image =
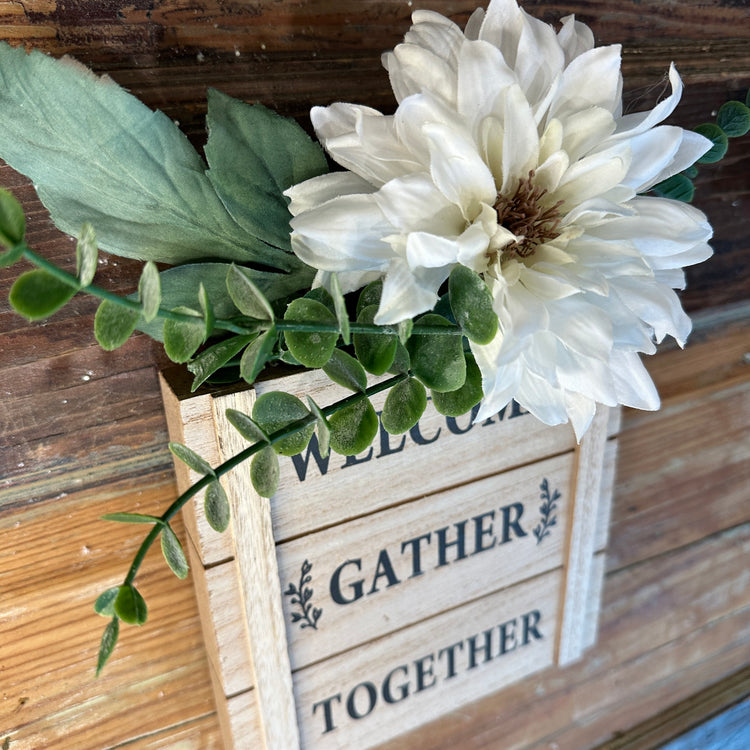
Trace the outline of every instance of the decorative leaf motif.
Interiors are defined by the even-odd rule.
[[[169,567],[172,571],[179,579],[183,579],[187,577],[189,569],[183,548],[178,538],[172,529],[168,524],[163,524],[161,531],[161,547],[163,555]]]
[[[105,628],[104,632],[101,638],[97,661],[96,676],[98,677],[106,663],[109,659],[115,648],[119,635],[119,618],[115,616]]]
[[[0,189],[0,243],[8,248],[12,248],[24,241],[25,233],[25,216],[22,207],[20,203],[11,192],[5,189]]]
[[[127,341],[135,329],[140,316],[138,310],[133,310],[109,300],[104,300],[99,306],[96,313],[94,323],[94,332],[96,340],[104,350],[111,351],[117,349]]]
[[[169,442],[169,450],[181,461],[198,474],[215,476],[215,473],[211,466],[204,459],[191,449],[186,446],[176,442]]]
[[[143,625],[147,620],[147,607],[145,601],[140,593],[135,587],[129,584],[124,584],[119,587],[119,590],[114,602],[115,615],[128,624]]]
[[[142,305],[142,314],[144,321],[151,322],[157,316],[161,303],[161,280],[157,267],[152,261],[148,261],[144,266],[139,280],[138,291],[139,299]],[[173,308],[179,305],[172,305]]]
[[[533,530],[538,546],[544,538],[551,535],[551,528],[557,524],[557,517],[553,513],[557,508],[557,502],[561,496],[560,492],[556,490],[551,494],[547,478],[544,478],[540,485],[542,504],[540,507],[541,521]]]
[[[342,455],[356,455],[367,449],[378,433],[379,425],[377,414],[368,399],[364,399],[339,410],[328,419],[331,432],[330,439],[330,445],[333,450]]]
[[[386,398],[381,416],[381,422],[385,430],[391,434],[401,434],[412,428],[419,420],[427,407],[427,397],[425,388],[420,382],[413,378],[409,378],[392,387],[389,391]]]
[[[76,249],[77,266],[77,273],[81,286],[85,287],[91,284],[94,278],[97,269],[98,251],[94,229],[90,223],[86,222],[81,229]]]
[[[253,486],[260,496],[269,498],[275,493],[278,486],[279,476],[279,463],[277,455],[273,448],[269,446],[261,450],[253,456],[250,467],[250,475]]]
[[[209,484],[206,490],[204,501],[204,509],[208,523],[217,532],[222,533],[228,528],[231,514],[229,500],[223,487],[217,479]]]
[[[9,295],[9,301],[14,310],[31,321],[40,320],[48,317],[69,301],[75,294],[77,290],[44,270],[40,269],[35,269],[25,273],[18,277],[11,288]]]
[[[299,605],[299,611],[290,611],[290,617],[293,624],[299,623],[301,629],[310,628],[317,630],[317,623],[322,614],[322,608],[313,608],[311,600],[315,590],[307,586],[313,579],[309,574],[313,565],[306,559],[302,565],[299,584],[290,583],[283,595],[290,597],[290,606]]]

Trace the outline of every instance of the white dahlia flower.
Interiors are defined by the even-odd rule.
[[[590,423],[597,402],[656,410],[660,399],[637,353],[654,353],[656,343],[669,334],[682,344],[691,327],[673,288],[684,288],[683,267],[709,258],[711,229],[701,211],[677,201],[640,195],[660,181],[692,165],[711,145],[705,138],[677,127],[659,125],[678,104],[683,86],[673,66],[668,73],[673,93],[647,112],[623,115],[620,46],[595,47],[591,29],[568,16],[558,31],[525,13],[513,0],[493,0],[486,11],[473,13],[464,32],[440,14],[417,10],[405,41],[383,57],[399,106],[390,117],[368,107],[339,103],[310,112],[316,133],[332,158],[347,170],[312,179],[290,189],[294,252],[318,271],[318,284],[335,271],[346,292],[383,277],[383,295],[375,322],[389,325],[431,309],[438,299],[438,291],[457,263],[481,273],[493,296],[500,328],[490,345],[471,345],[483,377],[484,398],[477,419],[488,417],[513,399],[549,425],[571,421],[579,438]]]

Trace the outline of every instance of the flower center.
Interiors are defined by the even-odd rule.
[[[542,199],[548,191],[533,184],[534,170],[531,170],[527,178],[521,179],[514,195],[509,197],[498,194],[494,207],[498,217],[498,223],[513,233],[517,239],[512,243],[502,248],[502,260],[508,260],[516,256],[526,258],[534,254],[537,246],[554,239],[560,234],[559,224],[562,217],[559,210],[564,201],[559,201],[551,206],[543,207]],[[492,260],[497,260],[495,252]]]

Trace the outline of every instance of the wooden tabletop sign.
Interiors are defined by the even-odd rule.
[[[227,750],[366,750],[553,664],[572,663],[595,641],[614,465],[618,410],[600,409],[579,447],[569,426],[547,427],[513,403],[492,418],[475,424],[470,416],[448,419],[429,407],[417,425],[401,437],[381,431],[370,450],[356,457],[321,456],[314,436],[305,453],[281,460],[280,486],[270,502],[254,493],[246,464],[222,478],[232,506],[232,528],[220,535],[206,523],[200,498],[185,511],[190,553],[224,741]],[[307,372],[261,383],[245,391],[182,398],[179,385],[161,378],[171,439],[187,444],[215,465],[247,446],[224,416],[228,407],[250,413],[256,394],[280,389],[325,406],[347,394],[321,374]],[[181,491],[198,478],[180,463],[176,468]]]

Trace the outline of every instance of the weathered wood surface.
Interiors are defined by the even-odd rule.
[[[117,652],[101,678],[92,678],[103,621],[90,610],[95,595],[122,579],[143,531],[97,520],[111,510],[160,511],[175,497],[174,478],[155,366],[165,362],[156,345],[139,335],[114,354],[101,353],[92,340],[94,301],[78,298],[46,323],[28,325],[11,313],[5,300],[13,272],[0,269],[0,365],[3,377],[0,425],[0,740],[12,750],[132,748],[221,748],[193,589],[170,576],[156,552],[149,556],[139,580],[151,608],[147,626],[124,629]],[[690,272],[685,304],[692,312],[734,304],[707,318],[684,352],[669,349],[646,361],[665,402],[658,414],[624,414],[599,644],[579,665],[550,669],[388,745],[387,749],[436,750],[443,748],[589,748],[714,684],[750,663],[750,600],[747,567],[750,521],[750,322],[746,302],[750,285],[749,136],[731,142],[730,156],[718,166],[701,169],[696,203],[708,213],[716,229],[715,258]],[[181,121],[196,142],[200,142],[207,85],[302,117],[310,104],[342,99],[389,109],[393,104],[377,56],[402,36],[410,9],[407,3],[263,3],[109,2],[63,3],[30,0],[0,3],[0,38],[37,45],[57,55],[69,51]],[[675,59],[688,87],[674,120],[689,126],[708,119],[725,99],[744,95],[750,82],[750,27],[746,2],[539,2],[525,3],[549,20],[572,11],[593,25],[599,43],[623,42],[627,98],[630,103],[659,94],[668,63]],[[30,243],[41,253],[71,268],[73,245],[51,227],[28,182],[3,165],[0,183],[15,190],[28,211]],[[137,278],[138,264],[111,258],[99,267],[102,285],[130,292]],[[475,3],[418,1],[412,7],[431,7],[463,19]]]

